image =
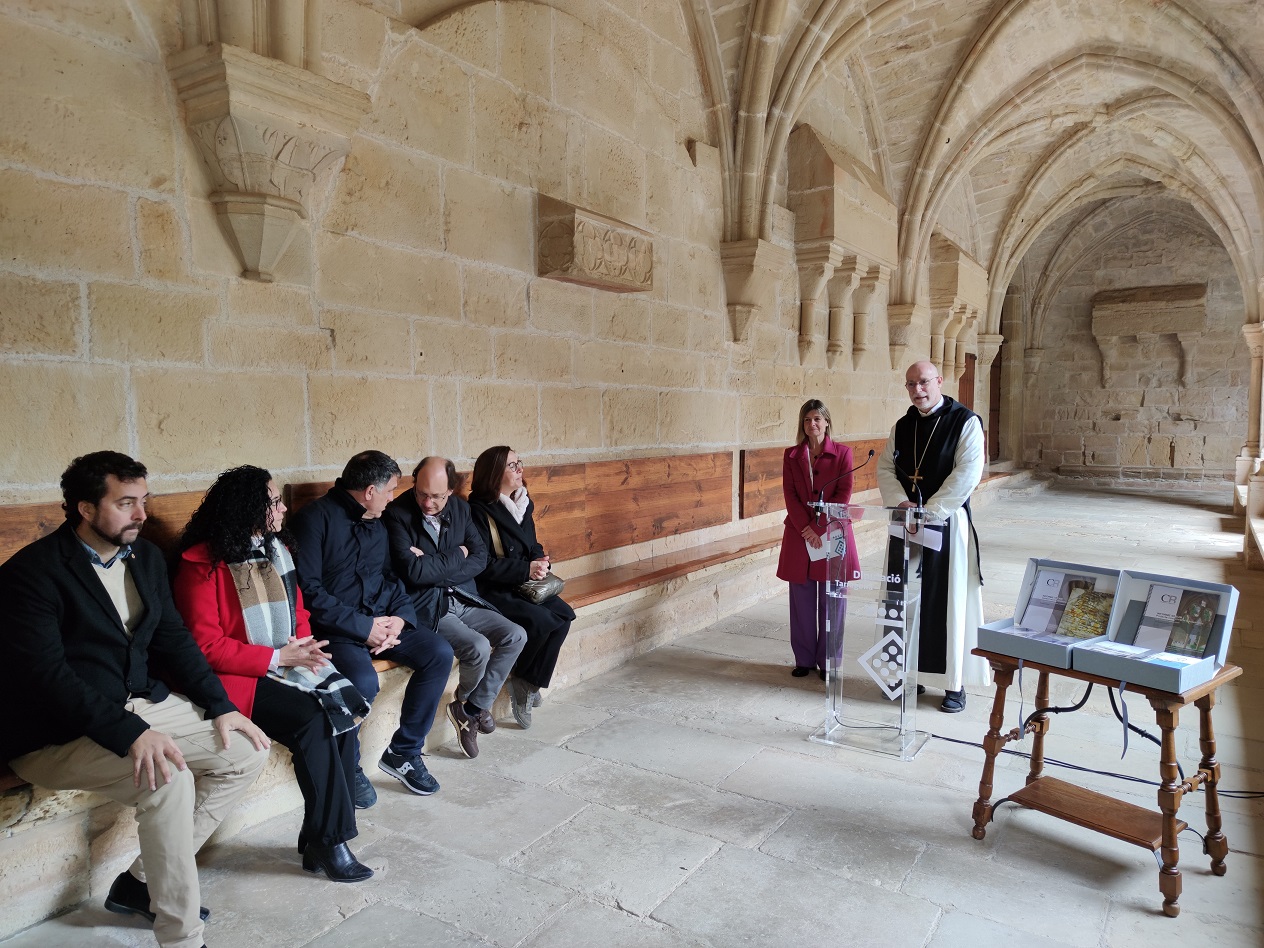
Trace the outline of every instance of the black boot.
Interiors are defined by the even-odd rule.
[[[312,873],[323,873],[332,881],[350,883],[365,881],[373,876],[373,870],[360,863],[352,853],[346,843],[342,842],[331,846],[324,846],[313,843],[308,843],[302,859],[303,870]]]
[[[104,905],[107,910],[119,914],[134,914],[146,918],[152,925],[156,916],[150,909],[150,899],[147,884],[138,880],[127,870],[115,879],[106,897]],[[211,912],[205,907],[200,907],[200,919],[205,922]]]

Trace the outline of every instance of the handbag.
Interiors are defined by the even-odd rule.
[[[528,579],[514,588],[514,593],[525,600],[538,605],[555,596],[560,595],[564,588],[564,580],[550,570],[543,578],[536,580]],[[504,558],[504,548],[497,524],[488,513],[487,520],[489,525],[493,549],[497,558]]]

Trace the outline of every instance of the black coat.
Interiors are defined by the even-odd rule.
[[[529,501],[521,524],[517,523],[507,509],[498,500],[490,502],[476,501],[471,503],[475,525],[489,552],[487,567],[477,576],[477,588],[482,595],[508,617],[524,627],[530,636],[535,630],[550,631],[562,621],[570,622],[576,614],[560,597],[554,597],[539,605],[527,601],[513,592],[516,587],[530,578],[530,562],[544,557],[545,551],[538,541],[533,517],[534,501]],[[495,520],[503,547],[503,557],[496,556],[487,519],[489,515]]]
[[[383,516],[389,539],[392,566],[410,594],[420,628],[436,629],[440,618],[447,614],[452,589],[469,604],[490,608],[495,607],[479,595],[473,579],[483,570],[488,558],[487,547],[472,523],[469,504],[456,495],[450,496],[439,518],[442,524],[437,545],[424,526],[424,515],[412,489],[388,504]],[[422,557],[412,553],[411,546],[423,550]],[[468,555],[459,550],[462,545],[466,547]]]
[[[390,567],[387,531],[380,519],[363,519],[364,508],[336,482],[334,487],[322,497],[303,507],[292,519],[289,527],[298,547],[294,560],[314,636],[364,644],[369,636],[374,618],[393,615],[403,619],[409,628],[417,625],[410,597]]]
[[[124,707],[130,695],[158,702],[169,696],[170,688],[155,676],[153,666],[160,666],[165,677],[211,718],[236,710],[181,618],[173,602],[162,552],[142,538],[135,542],[127,565],[145,610],[129,639],[117,610],[73,529],[67,522],[55,532],[23,548],[0,567],[0,600],[7,612],[0,637],[0,664],[5,672],[10,720],[0,731],[0,759],[7,761],[48,745],[63,744],[85,736],[122,757],[149,725]]]

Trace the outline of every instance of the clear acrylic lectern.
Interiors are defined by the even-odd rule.
[[[918,622],[921,587],[919,564],[923,545],[936,549],[943,536],[943,522],[918,509],[834,504],[818,504],[827,523],[825,534],[827,554],[827,676],[825,723],[809,737],[816,742],[852,747],[911,761],[930,737],[916,730]],[[859,575],[848,575],[845,525],[850,520],[859,554]]]

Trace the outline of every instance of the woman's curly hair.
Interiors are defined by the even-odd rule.
[[[271,503],[267,485],[272,479],[270,472],[260,467],[245,465],[224,471],[208,489],[181,535],[178,549],[182,552],[199,543],[207,542],[212,564],[244,562],[251,549],[253,536],[268,534],[268,516]],[[288,531],[283,530],[277,535],[288,548],[295,549]]]

